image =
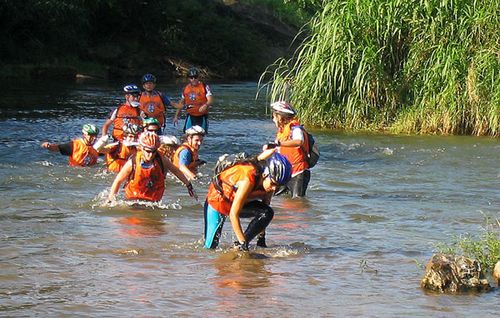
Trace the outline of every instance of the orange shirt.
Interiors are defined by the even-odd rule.
[[[223,193],[220,193],[216,188],[213,183],[210,183],[209,189],[207,195],[207,201],[210,205],[212,207],[219,212],[225,215],[229,215],[236,190],[237,190],[236,183],[242,180],[249,180],[254,187],[258,181],[258,170],[251,164],[238,164],[223,171],[219,176],[221,182]]]
[[[69,157],[69,162],[70,166],[88,166],[96,164],[98,157],[98,153],[92,146],[86,145],[82,138],[80,138],[72,141],[73,145],[73,149],[72,153]]]
[[[125,197],[130,200],[134,199],[152,201],[160,201],[163,196],[165,187],[165,174],[160,155],[156,155],[151,164],[145,165],[141,165],[142,157],[142,152],[139,151],[131,160],[134,160],[133,169],[129,181],[125,187]]]
[[[175,166],[179,168],[180,166],[179,158],[180,152],[186,149],[191,152],[191,161],[187,167],[188,167],[188,169],[194,173],[197,173],[197,167],[196,162],[198,161],[199,157],[198,151],[193,148],[186,143],[183,143],[182,145],[178,147],[174,153],[172,158],[172,162]]]
[[[190,84],[186,85],[183,91],[183,97],[184,103],[187,107],[186,111],[191,115],[196,116],[200,116],[208,114],[208,107],[204,112],[200,112],[199,108],[208,101],[206,94],[207,94],[207,90],[204,83],[200,82],[194,86]]]
[[[146,117],[152,118],[156,118],[160,123],[160,127],[163,127],[165,122],[165,106],[162,99],[160,95],[157,91],[150,92],[152,93],[144,92],[142,93],[139,100],[140,104],[140,110],[143,111]]]
[[[139,108],[133,107],[127,104],[121,104],[116,111],[116,117],[113,122],[113,130],[112,135],[114,139],[119,141],[123,140],[123,132],[122,128],[124,124],[128,123],[135,124],[141,126],[142,120],[140,116],[140,112]]]
[[[303,146],[292,147],[288,147],[280,146],[278,151],[283,155],[289,160],[292,165],[292,176],[296,175],[305,170],[309,168],[309,167],[306,161],[306,154],[304,150],[308,148],[308,141],[305,137]],[[292,128],[296,126],[300,126],[300,122],[293,120],[284,127],[277,132],[276,139],[282,142],[292,140]]]
[[[106,163],[109,171],[116,172],[116,173],[120,171],[130,157],[136,153],[136,149],[135,146],[130,147],[123,145],[121,142],[113,148],[110,152],[106,154]]]

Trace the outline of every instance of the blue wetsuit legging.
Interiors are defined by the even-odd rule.
[[[251,218],[253,217],[244,233],[246,242],[250,242],[254,238],[268,226],[274,216],[274,212],[271,207],[261,201],[251,201],[244,205],[240,213],[240,218]],[[226,216],[220,213],[208,204],[208,202],[205,202],[204,210],[205,230],[205,242],[204,247],[215,249],[218,245],[219,241]]]
[[[193,116],[188,114],[185,121],[183,131],[184,132],[191,127],[197,125],[201,127],[205,130],[205,133],[208,133],[208,115],[198,116]]]

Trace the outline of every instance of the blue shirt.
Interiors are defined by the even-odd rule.
[[[187,166],[191,163],[192,159],[192,157],[191,152],[187,149],[182,149],[178,155],[179,159],[179,164],[181,164]]]

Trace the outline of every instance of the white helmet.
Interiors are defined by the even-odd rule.
[[[186,129],[185,134],[188,135],[202,135],[204,136],[206,132],[205,131],[201,126],[197,125],[193,126],[188,129]]]
[[[290,104],[284,101],[278,101],[271,104],[271,106],[272,110],[283,114],[295,116],[296,115],[296,111],[294,110]]]
[[[177,137],[169,135],[162,135],[161,137],[160,135],[160,140],[161,144],[168,145],[179,145],[180,143],[180,142]]]

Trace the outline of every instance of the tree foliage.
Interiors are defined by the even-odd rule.
[[[138,0],[119,1],[115,0],[31,0],[23,1],[3,0],[0,14],[2,30],[0,41],[3,47],[0,53],[2,63],[56,63],[68,58],[101,63],[124,69],[165,63],[167,57],[177,58],[190,63],[208,67],[217,73],[242,77],[256,76],[271,62],[265,48],[271,46],[288,46],[292,38],[277,38],[273,32],[264,31],[255,26],[255,22],[245,18],[245,12],[237,13],[221,1],[211,0],[186,0],[182,1]],[[259,7],[257,2],[250,9]]]

